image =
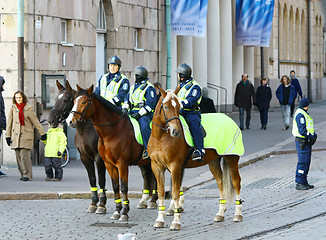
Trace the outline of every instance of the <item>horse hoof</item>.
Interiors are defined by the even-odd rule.
[[[173,216],[174,214],[174,210],[172,209],[168,209],[166,213],[166,216]]]
[[[154,225],[154,228],[163,228],[164,226],[164,222],[158,221],[156,221]]]
[[[146,209],[147,208],[147,204],[142,202],[143,203],[139,203],[137,206],[137,209]]]
[[[110,219],[113,220],[118,220],[120,218],[120,214],[118,212],[114,212],[111,217]]]
[[[95,213],[98,214],[106,214],[106,210],[107,211],[106,207],[100,206],[99,205]]]
[[[241,215],[235,215],[233,221],[236,222],[242,222],[243,220],[243,216]]]
[[[172,223],[172,226],[171,224],[170,229],[171,231],[175,231],[180,230],[181,226],[181,224],[177,223]]]
[[[129,217],[127,216],[129,215],[121,215],[121,217],[119,219],[120,222],[127,222]]]
[[[157,203],[155,202],[150,202],[147,208],[150,209],[157,209]]]
[[[220,215],[216,215],[214,219],[215,222],[223,222],[225,217]]]
[[[97,206],[95,205],[89,205],[87,212],[89,213],[93,213],[97,210]]]

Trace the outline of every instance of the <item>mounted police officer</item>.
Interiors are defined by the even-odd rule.
[[[109,72],[101,76],[98,82],[98,84],[94,92],[98,94],[115,105],[121,109],[122,103],[123,105],[124,100],[128,93],[130,88],[130,84],[128,79],[125,75],[120,72],[121,65],[121,61],[118,56],[114,56],[108,60],[108,66]]]
[[[293,126],[292,133],[295,137],[295,142],[297,153],[298,159],[295,178],[296,186],[296,190],[307,190],[315,187],[307,182],[307,177],[309,170],[311,159],[311,153],[312,145],[316,142],[317,138],[317,134],[315,132],[312,117],[308,114],[309,102],[308,98],[302,98],[299,103],[299,107],[295,113],[293,121]]]
[[[201,126],[201,115],[199,105],[202,98],[202,92],[201,88],[197,82],[191,77],[192,71],[191,67],[185,63],[179,65],[177,71],[180,84],[180,90],[177,95],[181,106],[180,113],[182,114],[189,126],[190,131],[194,140],[195,148],[192,158],[196,161],[202,161],[205,154],[205,151],[203,145],[203,138]]]
[[[131,117],[135,118],[139,123],[144,144],[143,160],[144,159],[148,158],[147,146],[151,132],[150,123],[153,117],[153,113],[155,109],[156,103],[156,95],[154,86],[148,81],[148,71],[144,66],[140,65],[134,69],[135,83],[131,88],[126,98],[122,107],[122,111],[126,111],[130,110]]]

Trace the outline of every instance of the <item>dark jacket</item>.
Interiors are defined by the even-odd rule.
[[[256,105],[260,111],[266,110],[270,108],[270,102],[272,98],[271,87],[270,89],[269,85],[265,85],[265,86],[262,85],[258,87],[256,93]]]
[[[280,84],[277,90],[276,91],[276,95],[279,101],[280,105],[284,105],[283,102],[284,104],[283,93],[283,84]],[[293,102],[296,96],[296,91],[293,85],[289,86],[291,89],[289,95],[288,104],[285,105],[291,105]]]
[[[211,99],[207,97],[202,97],[201,101],[199,105],[201,113],[216,113],[216,110],[214,105],[214,101]]]
[[[296,99],[297,95],[298,93],[301,98],[302,96],[302,90],[299,82],[297,78],[293,78],[295,79],[291,79],[291,83],[294,87],[296,91],[295,97]]]
[[[5,110],[5,106],[2,94],[3,89],[2,86],[3,85],[5,81],[3,77],[1,75],[0,77],[0,130],[5,130],[6,128],[6,121]]]
[[[254,87],[253,86],[249,80],[248,79],[245,85],[242,80],[237,84],[235,94],[235,106],[245,108],[251,108],[253,103],[255,104],[256,103],[256,99]]]

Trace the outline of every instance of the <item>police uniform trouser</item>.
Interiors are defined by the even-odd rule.
[[[311,159],[311,146],[310,146],[306,144],[305,145],[303,150],[300,149],[300,143],[297,141],[295,141],[296,148],[298,159],[296,171],[295,182],[298,183],[303,184],[307,184],[307,177],[309,170]]]
[[[152,117],[148,115],[143,115],[145,116],[141,116],[138,120],[140,126],[141,132],[142,138],[143,136],[144,149],[147,149],[148,142],[151,134],[150,123],[152,119]]]
[[[204,148],[203,143],[203,139],[201,125],[201,117],[199,112],[195,111],[196,112],[182,112],[182,114],[186,121],[189,127],[189,129],[194,140],[195,148],[201,151]]]

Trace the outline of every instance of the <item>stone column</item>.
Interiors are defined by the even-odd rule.
[[[209,91],[210,92],[209,96],[213,99],[215,104],[220,105],[221,103],[219,99],[217,99],[217,94],[220,90],[213,89],[213,86],[208,84],[210,83],[216,85],[220,85],[220,30],[219,5],[219,1],[215,0],[208,0],[207,24],[207,80]]]
[[[194,37],[193,40],[193,67],[192,65],[194,79],[199,83],[201,87],[206,87],[207,85],[207,41],[205,37],[201,38],[202,37]]]
[[[244,46],[244,73],[246,73],[248,74],[248,78],[253,84],[254,82],[254,47],[250,47],[246,46],[245,48]]]

